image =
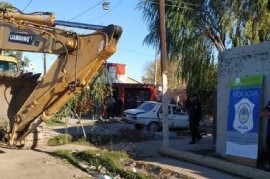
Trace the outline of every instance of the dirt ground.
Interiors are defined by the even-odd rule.
[[[97,148],[93,146],[87,146],[71,144],[56,146],[51,147],[47,146],[37,147],[33,150],[21,149],[23,150],[0,148],[0,178],[9,179],[19,178],[22,179],[26,178],[29,179],[36,179],[61,178],[65,179],[76,178],[97,178],[99,177],[94,177],[82,171],[68,163],[67,161],[51,156],[50,152],[57,150],[69,149],[75,151],[79,151]],[[225,178],[234,178],[234,176],[217,171],[213,169],[209,169],[204,167],[173,159],[168,158],[161,156],[157,153],[157,148],[161,145],[161,141],[147,141],[145,142],[137,143],[136,145],[131,143],[129,144],[131,148],[137,148],[138,153],[141,155],[137,156],[144,162],[170,170],[166,173],[157,176],[157,178],[180,178],[178,174],[182,174],[190,176],[187,178],[214,178],[218,176],[222,176]],[[73,124],[76,125],[76,121],[73,121]],[[118,129],[116,125],[113,129]],[[188,144],[188,141],[183,142]]]
[[[40,147],[35,150],[28,150],[24,149],[20,150],[14,149],[0,148],[0,178],[7,179],[27,179],[38,179],[61,178],[66,179],[77,178],[92,178],[91,176],[74,167],[63,160],[53,157],[48,153],[54,150],[61,149],[72,149],[85,150],[90,148],[86,146],[75,145],[77,146],[71,145],[62,145],[64,146],[50,147]]]
[[[92,149],[97,149],[92,146],[87,146],[72,144],[65,145],[50,147],[38,147],[34,150],[20,149],[22,150],[14,149],[0,148],[0,178],[9,179],[14,179],[18,178],[23,179],[44,179],[53,178],[74,179],[78,178],[82,179],[91,178],[99,178],[103,174],[97,174],[94,176],[88,174],[78,169],[70,164],[64,160],[51,156],[50,152],[57,150],[62,150],[66,149],[76,151],[80,151]],[[156,169],[155,164],[150,164],[143,162],[136,162],[136,170],[146,174],[149,173],[156,176],[156,178],[187,178],[183,174],[165,169],[162,171]]]
[[[7,179],[12,179],[17,178],[24,179],[37,179],[60,178],[66,179],[75,178],[98,178],[99,174],[92,176],[75,167],[66,161],[62,159],[57,158],[51,155],[50,153],[57,150],[65,150],[80,151],[98,149],[94,146],[90,146],[74,144],[65,144],[67,145],[51,146],[38,146],[33,149],[20,149],[0,148],[0,178]],[[173,178],[180,178],[180,174],[176,172],[166,170],[166,173],[161,173],[155,172],[156,176],[163,175],[156,178],[163,178],[167,175],[172,176],[176,176]],[[152,165],[142,164],[137,163],[137,170],[143,173],[147,173]],[[44,130],[52,134],[52,136],[62,133],[55,132],[56,127],[51,128]],[[77,120],[71,120],[69,126],[69,127],[78,126]],[[114,131],[118,129],[117,127],[114,127]],[[73,134],[73,129],[69,131]],[[88,131],[92,130],[86,129]]]
[[[71,144],[58,146],[50,147],[39,147],[34,150],[25,150],[27,149],[20,150],[12,149],[0,148],[0,178],[7,179],[46,179],[53,178],[74,179],[81,178],[79,179],[95,178],[99,177],[94,177],[82,171],[68,163],[67,161],[51,156],[50,152],[57,150],[70,149],[68,150],[79,151],[91,149],[96,149],[92,146],[87,146]],[[156,172],[156,178],[166,178],[170,179],[179,178],[186,178],[179,176],[186,175],[189,179],[196,178],[198,179],[215,178],[219,177],[224,178],[230,178],[235,179],[240,178],[216,170],[207,168],[193,164],[182,161],[161,156],[156,153],[152,153],[153,155],[143,156],[139,155],[139,161],[136,161],[137,165],[136,167],[138,171],[145,173],[149,168],[142,166],[143,170],[139,169],[140,164],[145,164],[145,166],[149,166],[149,164],[153,166],[157,166],[162,168],[167,172]],[[153,140],[148,142],[139,144],[137,145],[151,146],[155,147],[156,143],[153,143]],[[157,167],[151,167],[155,169]],[[142,147],[136,146],[140,148]]]

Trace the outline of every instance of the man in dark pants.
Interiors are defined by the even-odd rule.
[[[266,140],[266,152],[268,163],[268,169],[270,172],[270,100],[267,105],[264,107],[262,117],[266,117],[268,121],[267,124]]]
[[[114,121],[114,110],[115,100],[112,96],[108,98],[106,102],[107,104],[107,119],[110,119],[111,116]]]
[[[200,99],[199,101],[197,94],[194,93],[190,99],[190,102],[188,110],[189,110],[189,126],[191,134],[191,136],[192,140],[188,143],[191,144],[195,144],[197,139],[198,141],[202,139],[202,137],[199,132],[198,127],[199,127],[199,123],[202,117],[202,112]]]

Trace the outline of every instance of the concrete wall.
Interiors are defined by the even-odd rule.
[[[265,106],[268,100],[270,100],[270,42],[264,42],[264,43],[241,47],[233,48],[222,53],[219,57],[219,72],[218,76],[217,97],[217,131],[216,152],[224,157],[225,157],[226,147],[226,138],[228,111],[229,100],[230,80],[239,77],[243,77],[251,75],[257,75],[259,74],[264,75],[264,83],[262,93],[262,106]],[[262,147],[261,148],[265,148],[266,120],[260,120],[260,133],[259,142]]]

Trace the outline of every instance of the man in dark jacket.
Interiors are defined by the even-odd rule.
[[[268,171],[270,171],[270,100],[267,105],[264,107],[263,112],[261,115],[263,117],[268,120],[267,123],[266,141],[266,157],[268,161]]]
[[[188,110],[189,110],[189,126],[191,134],[191,136],[192,140],[188,143],[191,144],[195,144],[197,139],[198,141],[202,139],[202,137],[199,132],[198,127],[199,127],[199,123],[202,117],[202,112],[200,99],[199,101],[197,94],[194,93],[190,99],[190,102]]]

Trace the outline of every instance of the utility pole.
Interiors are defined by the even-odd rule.
[[[168,86],[167,81],[167,56],[166,37],[166,33],[165,14],[165,0],[159,0],[160,21],[160,38],[161,58],[161,63],[162,83],[162,108],[163,116],[162,120],[163,138],[163,147],[167,147],[169,145],[168,128],[168,113],[169,99],[167,90]]]
[[[46,54],[44,52],[43,57],[43,68],[44,66],[43,73],[43,77],[46,73]]]
[[[154,77],[154,84],[156,87],[157,83],[157,57],[158,51],[156,48],[155,59],[155,64]]]

